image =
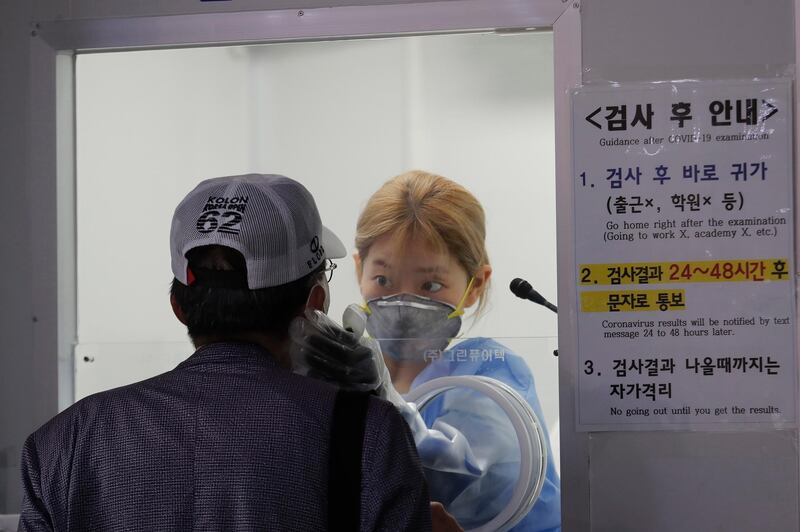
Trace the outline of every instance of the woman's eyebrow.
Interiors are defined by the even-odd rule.
[[[421,266],[413,270],[417,273],[432,273],[446,275],[450,272],[447,268],[439,266]]]
[[[371,264],[374,266],[386,269],[391,269],[391,265],[386,261],[383,259],[379,258],[371,260]]]

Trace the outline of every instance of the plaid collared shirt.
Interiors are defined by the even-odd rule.
[[[335,392],[332,387],[281,368],[266,351],[252,344],[220,343],[204,346],[173,370],[153,378],[85,398],[52,419],[27,439],[22,456],[24,496],[19,530],[145,530],[149,531],[233,530],[313,531],[326,529],[330,424]],[[409,428],[390,404],[371,397],[367,411],[362,461],[361,530],[423,531],[431,529],[428,491]]]

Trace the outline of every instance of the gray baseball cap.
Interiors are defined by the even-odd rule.
[[[248,288],[253,290],[286,284],[311,273],[327,259],[342,258],[347,252],[340,239],[322,224],[314,199],[303,185],[285,176],[277,175],[248,174],[208,179],[197,185],[178,205],[173,216],[170,239],[172,271],[176,279],[186,285],[191,284],[186,255],[193,248],[211,245],[225,246],[236,250],[245,258]]]

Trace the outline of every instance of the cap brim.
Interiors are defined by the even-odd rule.
[[[323,225],[322,230],[322,243],[325,253],[326,258],[331,259],[336,259],[345,257],[347,254],[345,246],[339,238],[329,229]]]

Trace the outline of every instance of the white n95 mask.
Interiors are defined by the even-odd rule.
[[[461,327],[463,311],[447,303],[413,294],[405,293],[371,299],[366,304],[367,319],[366,326],[368,334],[379,342],[383,354],[400,361],[423,361],[438,357],[439,352],[447,347],[451,339],[457,335]]]

